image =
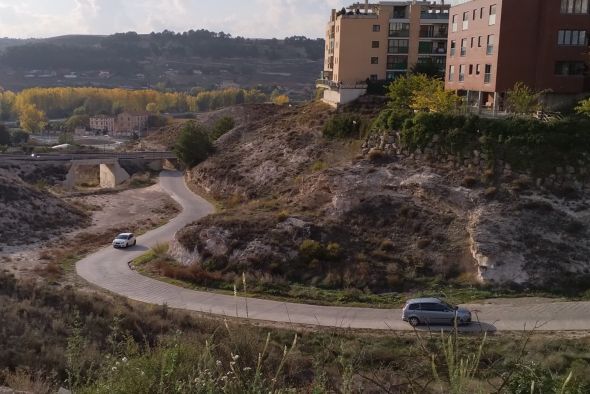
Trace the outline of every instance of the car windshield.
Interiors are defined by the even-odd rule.
[[[118,235],[116,239],[127,240],[128,238],[128,236],[123,234],[119,235]]]
[[[451,310],[453,310],[458,309],[453,305],[449,304],[445,302],[441,302],[444,306]]]

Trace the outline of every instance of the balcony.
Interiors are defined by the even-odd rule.
[[[445,56],[447,52],[446,48],[437,47],[431,48],[424,47],[420,48],[419,46],[419,51],[418,53],[422,55],[436,55]],[[453,50],[451,50],[452,55],[453,54]]]
[[[390,30],[389,33],[389,37],[402,37],[406,38],[409,37],[409,30]]]
[[[429,32],[421,31],[420,34],[420,38],[426,38],[441,39],[445,40],[449,37],[446,31]]]
[[[408,66],[408,64],[406,63],[387,63],[387,70],[407,70]]]
[[[436,13],[432,12],[428,13],[424,12],[425,13],[421,13],[420,19],[423,20],[449,20],[449,13]]]
[[[388,50],[388,54],[408,54],[409,50],[409,47],[389,47]]]

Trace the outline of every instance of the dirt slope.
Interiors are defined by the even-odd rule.
[[[261,282],[276,284],[296,282],[332,288],[353,288],[381,291],[401,291],[435,279],[467,283],[479,280],[503,283],[555,284],[559,281],[584,280],[590,269],[590,244],[588,234],[590,211],[587,202],[587,188],[580,187],[576,196],[568,200],[533,185],[514,187],[510,180],[502,178],[492,180],[493,187],[478,178],[468,166],[458,168],[441,163],[392,154],[372,154],[354,141],[328,141],[322,137],[321,128],[331,111],[322,106],[310,105],[296,108],[258,107],[257,121],[245,121],[217,142],[217,154],[190,172],[189,181],[225,202],[225,211],[186,228],[178,234],[174,252],[186,264],[195,264],[227,280],[247,270]]]
[[[0,246],[6,246],[24,244],[30,244],[40,240],[47,240],[52,235],[67,231],[82,225],[88,221],[87,215],[80,210],[47,192],[42,191],[24,182],[17,176],[8,171],[0,169],[0,228]]]

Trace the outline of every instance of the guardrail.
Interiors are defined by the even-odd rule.
[[[35,162],[42,161],[62,161],[85,160],[116,159],[120,160],[147,159],[158,160],[171,159],[175,159],[176,155],[172,152],[137,152],[115,153],[108,153],[74,153],[70,154],[56,153],[41,153],[34,156],[27,154],[0,154],[0,161],[31,161]]]

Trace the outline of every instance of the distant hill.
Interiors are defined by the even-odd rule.
[[[241,86],[270,85],[285,86],[298,89],[304,84],[310,89],[321,70],[324,50],[324,40],[296,36],[283,39],[252,39],[204,30],[191,30],[187,32],[177,33],[166,30],[160,33],[138,34],[134,32],[120,33],[108,36],[70,35],[44,39],[24,40],[0,39],[0,85],[16,90],[32,86],[112,86],[147,87],[160,83],[169,88],[184,88],[198,86],[209,88],[229,83],[235,83]],[[42,70],[37,76],[32,70]],[[63,78],[68,72],[69,78]]]

